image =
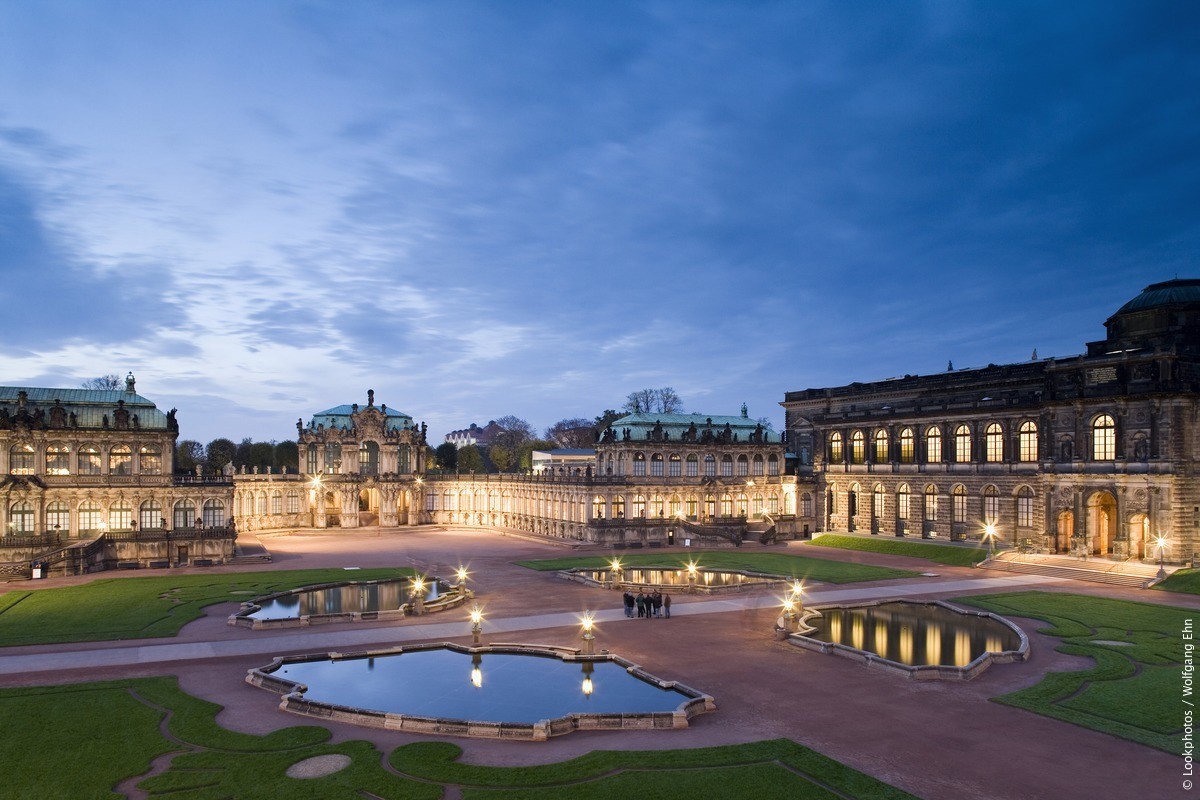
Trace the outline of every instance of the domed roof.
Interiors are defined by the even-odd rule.
[[[1200,279],[1177,279],[1154,284],[1147,287],[1137,296],[1121,307],[1114,316],[1127,313],[1143,311],[1169,306],[1193,305],[1200,308]]]

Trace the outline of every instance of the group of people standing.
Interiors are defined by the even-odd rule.
[[[640,590],[636,595],[629,591],[624,592],[623,598],[625,615],[632,619],[636,608],[636,618],[647,618],[655,617],[670,618],[671,598],[669,594],[665,594],[656,589],[648,594]]]

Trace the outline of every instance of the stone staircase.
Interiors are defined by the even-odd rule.
[[[250,564],[269,563],[273,560],[269,552],[256,538],[252,541],[239,541],[235,544],[234,555],[227,563],[235,565],[242,564]]]
[[[1070,556],[1054,555],[1024,554],[1013,551],[1004,551],[980,563],[980,568],[1039,575],[1138,588],[1147,588],[1157,582],[1158,566],[1134,561],[1116,561],[1100,558],[1082,559]],[[1166,567],[1167,575],[1176,568]]]

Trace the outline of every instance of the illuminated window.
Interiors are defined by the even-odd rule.
[[[729,494],[723,494],[721,500],[721,516],[725,517],[729,517],[733,516],[733,510],[732,499]]]
[[[664,498],[660,495],[652,495],[651,506],[651,512],[653,517],[663,517],[665,512],[664,503]]]
[[[10,452],[10,473],[18,475],[33,474],[35,453],[34,448],[28,444],[19,444],[11,447]]]
[[[328,473],[340,473],[341,459],[341,446],[337,443],[327,443],[325,449],[325,471]]]
[[[1097,417],[1092,424],[1093,442],[1093,460],[1100,461],[1115,460],[1115,422],[1111,416],[1105,414]]]
[[[988,485],[983,491],[984,519],[985,524],[995,524],[999,518],[999,493],[996,487]]]
[[[952,510],[953,522],[958,523],[966,523],[966,505],[967,495],[966,488],[961,484],[954,487],[952,493]]]
[[[835,431],[830,434],[829,441],[829,460],[832,462],[841,462],[843,459],[843,440],[840,432]]]
[[[160,447],[156,445],[144,445],[139,450],[139,458],[140,470],[142,474],[151,475],[157,475],[161,474],[163,469],[162,452]]]
[[[646,476],[646,466],[644,454],[639,452],[634,454],[633,459],[633,476]]]
[[[716,516],[716,503],[714,495],[706,495],[704,502],[705,516],[711,518]]]
[[[899,434],[900,458],[901,463],[912,464],[915,459],[915,440],[913,428],[903,428]]]
[[[277,515],[283,513],[283,503],[282,492],[277,490],[272,493],[270,500],[270,513]]]
[[[618,495],[613,499],[612,506],[613,517],[619,519],[625,517],[625,500],[623,495]]]
[[[938,517],[938,496],[936,486],[931,484],[925,487],[925,498],[924,519],[927,521],[936,521]]]
[[[748,497],[743,493],[739,493],[736,500],[736,515],[743,517],[747,516],[748,508]]]
[[[943,460],[942,439],[942,434],[940,428],[933,426],[927,428],[925,433],[926,453],[926,459],[927,463],[939,463]]]
[[[955,442],[955,461],[959,463],[967,463],[971,461],[971,437],[969,428],[965,425],[960,425],[955,430],[954,438]]]
[[[69,448],[63,445],[50,445],[46,451],[46,470],[48,475],[65,475],[69,474]]]
[[[908,484],[902,484],[898,487],[897,494],[897,514],[899,519],[906,520],[909,518],[910,508],[910,494]]]
[[[876,484],[873,490],[872,507],[872,513],[874,518],[879,519],[883,518],[885,514],[885,492],[882,484]]]
[[[1018,436],[1018,457],[1020,462],[1033,462],[1037,460],[1037,427],[1035,423],[1031,421],[1026,421],[1020,425]]]
[[[119,501],[111,506],[109,510],[109,521],[108,526],[110,530],[128,530],[132,528],[133,524],[133,510],[131,505],[124,501]]]
[[[592,515],[593,519],[601,520],[605,518],[606,503],[604,497],[598,495],[593,497],[592,506]]]
[[[680,457],[677,455],[671,455],[668,462],[668,477],[680,477],[682,473],[682,463]]]
[[[633,498],[631,511],[632,511],[632,518],[644,518],[646,514],[646,502],[645,497],[639,494]]]
[[[443,493],[443,499],[442,510],[447,511],[457,510],[457,494],[450,490],[445,490]]]
[[[1027,487],[1022,487],[1018,490],[1017,499],[1017,523],[1018,527],[1027,528],[1032,528],[1034,516],[1033,512],[1034,494],[1031,488]]]
[[[888,436],[886,430],[880,429],[874,434],[875,456],[875,461],[880,463],[889,461],[888,444]]]
[[[663,475],[663,456],[657,453],[652,455],[651,460],[651,476],[660,477]]]
[[[1003,431],[1001,427],[998,423],[991,423],[986,426],[985,431],[985,458],[987,462],[994,463],[1003,461]]]
[[[690,454],[686,460],[686,473],[687,477],[698,477],[698,460],[696,454]]]
[[[865,462],[865,434],[860,430],[854,430],[851,436],[851,459],[853,464],[861,464]]]
[[[681,499],[678,495],[674,495],[670,498],[669,505],[670,516],[677,517],[682,515],[682,503]]]
[[[80,448],[77,459],[78,474],[85,475],[97,475],[102,473],[100,451],[95,446],[87,445]]]
[[[299,513],[300,509],[300,497],[299,492],[291,491],[287,495],[287,502],[286,513],[291,514]]]

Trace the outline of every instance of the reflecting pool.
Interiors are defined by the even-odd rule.
[[[412,578],[387,581],[345,584],[301,590],[255,600],[258,610],[239,615],[252,620],[274,620],[333,614],[396,611],[412,599]],[[425,579],[425,602],[430,603],[444,596],[451,588],[444,581]]]
[[[819,615],[804,620],[815,629],[802,635],[822,642],[835,643],[871,653],[906,666],[942,666],[965,667],[986,652],[996,653],[1021,649],[1021,637],[1014,629],[996,619],[957,612],[939,605],[908,602],[890,602],[873,606],[844,608],[822,608]]]
[[[412,716],[500,723],[534,723],[573,714],[610,714],[672,712],[697,695],[661,688],[629,673],[623,665],[607,661],[564,661],[556,657],[508,653],[467,653],[444,649],[429,649],[377,656],[333,660],[285,661],[270,677],[306,685],[304,697],[308,701]]]

